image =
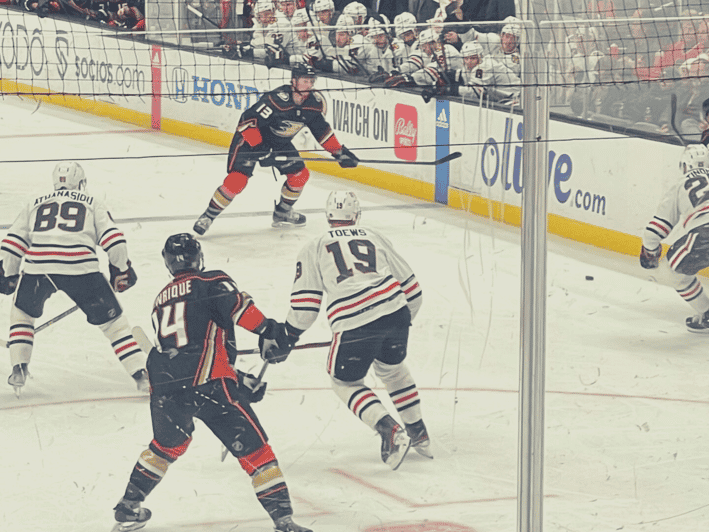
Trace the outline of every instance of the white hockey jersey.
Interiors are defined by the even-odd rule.
[[[299,329],[306,330],[316,321],[325,293],[328,299],[326,313],[332,332],[340,332],[357,328],[396,311],[408,304],[413,319],[421,306],[422,292],[414,273],[404,259],[396,252],[388,239],[373,229],[357,226],[348,226],[340,228],[331,228],[325,234],[306,245],[298,255],[295,280],[292,288],[290,309],[286,322]]]
[[[480,98],[480,87],[496,89],[497,94],[502,97],[519,99],[521,87],[521,82],[517,75],[495,59],[483,56],[481,63],[471,70],[464,68],[462,71],[462,78],[464,85],[460,87],[459,92],[460,96]]]
[[[510,53],[506,53],[502,48],[500,35],[496,33],[481,33],[471,29],[470,31],[460,36],[462,42],[467,42],[472,40],[476,40],[483,45],[485,51],[483,56],[493,58],[505,66],[517,76],[521,78],[521,60],[519,48]]]
[[[430,62],[422,69],[413,73],[411,76],[417,85],[433,85],[440,86],[448,84],[450,82],[443,78],[444,73],[450,70],[461,70],[464,66],[461,53],[451,45],[445,44],[442,52],[438,51],[431,56],[424,55]]]
[[[420,49],[418,40],[414,41],[411,46],[407,45],[403,40],[397,38],[392,40],[391,47],[394,57],[394,67],[402,74],[410,74],[423,68],[424,66],[424,60]]]
[[[126,241],[122,232],[117,229],[105,205],[94,197],[77,190],[59,190],[36,198],[23,209],[0,244],[0,255],[6,275],[18,274],[24,257],[24,272],[28,274],[49,274],[78,275],[100,271],[95,246],[100,245],[108,255],[110,262],[122,272],[128,268],[128,257]]]
[[[359,34],[355,34],[352,38],[351,43],[341,48],[337,47],[337,57],[333,64],[333,71],[337,73],[343,73],[353,75],[361,75],[368,76],[377,73],[380,67],[386,71],[387,63],[383,62],[380,58],[378,50],[371,40]]]
[[[692,169],[666,192],[658,207],[655,215],[647,225],[643,234],[643,246],[650,250],[655,250],[677,225],[677,230],[684,234],[695,228],[709,223],[709,173],[709,169],[703,168]]]

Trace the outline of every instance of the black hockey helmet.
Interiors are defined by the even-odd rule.
[[[310,64],[300,62],[293,65],[291,72],[291,79],[293,80],[297,79],[301,77],[317,77],[317,73],[315,69]]]
[[[174,275],[186,270],[193,270],[200,271],[204,270],[203,255],[199,241],[192,235],[188,233],[182,233],[168,237],[162,253],[167,269]]]

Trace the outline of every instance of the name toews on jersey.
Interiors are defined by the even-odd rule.
[[[287,320],[293,326],[303,330],[308,328],[314,323],[323,302],[323,294],[327,291],[330,301],[326,309],[328,322],[334,332],[350,330],[366,324],[408,305],[413,317],[419,309],[421,300],[421,290],[414,274],[402,257],[395,252],[389,241],[375,230],[361,227],[331,228],[320,238],[313,241],[301,250],[296,268],[296,276],[291,295],[291,307]]]

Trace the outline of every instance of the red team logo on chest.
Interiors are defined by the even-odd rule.
[[[408,161],[415,161],[417,158],[417,142],[418,120],[416,107],[402,104],[395,105],[395,120],[394,143],[395,154],[397,158]]]

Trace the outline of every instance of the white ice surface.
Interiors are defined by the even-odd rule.
[[[281,186],[268,171],[258,170],[249,184],[202,239],[208,268],[226,270],[269,317],[285,319],[297,250],[326,228],[322,207],[331,189],[355,189],[363,205],[363,223],[383,230],[415,270],[424,292],[423,307],[411,330],[408,363],[416,380],[435,455],[432,462],[412,453],[395,473],[379,461],[379,438],[355,418],[330,390],[323,349],[295,351],[286,362],[267,371],[268,394],[256,408],[286,476],[294,503],[296,520],[318,532],[368,531],[509,532],[516,528],[520,258],[519,231],[441,207],[314,173],[297,207],[310,216],[307,227],[293,230],[272,230],[270,215]],[[551,532],[629,531],[706,532],[709,528],[709,336],[691,335],[683,326],[691,310],[671,289],[648,281],[636,260],[550,238],[548,264],[544,531]],[[112,508],[121,496],[134,463],[152,437],[148,405],[120,366],[101,332],[76,313],[37,334],[29,381],[19,401],[3,380],[0,389],[0,530],[11,532],[107,532],[112,526]],[[169,278],[159,253],[167,236],[190,229],[224,176],[225,150],[48,106],[6,97],[0,101],[0,225],[9,226],[25,200],[51,189],[51,171],[57,158],[99,158],[83,162],[92,194],[106,197],[114,217],[126,235],[139,284],[119,297],[130,322],[148,329],[152,300]],[[232,457],[220,463],[220,443],[198,422],[193,443],[145,502],[154,513],[146,531],[267,532],[271,522],[256,500],[248,478]],[[51,297],[39,325],[72,305],[63,293]],[[330,332],[322,316],[301,342],[329,341]],[[11,297],[0,298],[0,336],[7,338]],[[239,348],[256,347],[256,337],[241,330]],[[118,159],[146,155],[197,155],[205,152],[216,156]],[[259,358],[252,356],[239,361],[244,369],[258,370]]]

